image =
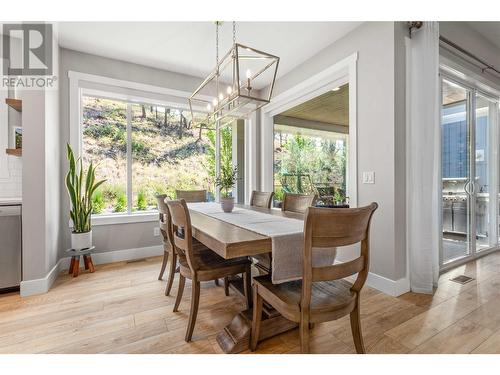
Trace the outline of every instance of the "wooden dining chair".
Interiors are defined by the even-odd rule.
[[[265,208],[271,208],[272,201],[273,195],[274,197],[274,192],[262,192],[253,190],[251,195],[250,202],[250,206],[260,207]]]
[[[167,297],[170,293],[174,278],[177,264],[177,255],[174,248],[173,236],[171,232],[171,220],[169,211],[165,201],[169,197],[165,194],[161,194],[156,196],[159,215],[159,226],[162,237],[164,252],[162,264],[158,280],[162,280],[169,258],[170,260],[170,265],[169,272],[167,276],[167,285],[165,291]]]
[[[245,257],[231,259],[227,260],[221,257],[211,250],[198,242],[198,247],[203,246],[203,248],[195,249],[193,245],[192,230],[190,215],[185,200],[181,199],[166,202],[171,215],[171,225],[174,244],[179,256],[180,272],[179,287],[173,311],[177,312],[183,293],[186,278],[192,279],[192,289],[191,306],[188,325],[185,338],[186,342],[191,341],[196,320],[199,303],[200,291],[200,282],[214,280],[240,274],[244,274],[244,290],[247,308],[251,307],[251,263],[249,259]]]
[[[335,320],[349,314],[354,344],[358,353],[365,353],[360,322],[360,293],[368,275],[369,263],[369,231],[372,215],[378,206],[376,202],[365,207],[340,209],[336,208],[308,208],[305,216],[304,233],[303,270],[302,280],[273,284],[269,275],[254,277],[254,295],[253,318],[251,337],[251,351],[255,350],[258,344],[262,310],[264,299],[287,319],[299,323],[301,352],[309,353],[309,334],[310,324]],[[323,248],[341,247],[358,243],[360,241],[360,256],[353,260],[343,263],[329,266],[312,267],[312,249],[319,251]],[[348,282],[345,278],[358,273],[355,283]]]
[[[176,199],[178,200],[183,199],[187,202],[189,203],[202,202],[206,202],[207,200],[207,191],[205,190],[176,190]]]
[[[312,194],[313,195],[308,195],[288,193],[284,193],[283,201],[281,207],[282,211],[294,212],[299,213],[305,213],[307,208],[313,206],[316,200],[316,195]]]

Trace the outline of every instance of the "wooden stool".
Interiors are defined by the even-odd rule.
[[[95,246],[85,249],[79,250],[71,249],[65,250],[71,256],[71,260],[68,272],[68,274],[73,274],[73,277],[77,277],[79,274],[80,256],[83,256],[84,263],[85,269],[92,273],[95,271],[93,263],[91,256],[91,253],[95,250]]]

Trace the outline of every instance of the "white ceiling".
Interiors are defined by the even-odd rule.
[[[93,54],[200,77],[205,76],[213,70],[215,63],[215,24],[211,22],[62,22],[58,25],[59,42],[62,47]],[[237,22],[237,42],[281,57],[277,76],[282,76],[349,32],[361,24],[361,22]],[[224,22],[219,31],[220,49],[219,56],[225,54],[232,44],[232,22]]]
[[[494,45],[500,49],[500,22],[488,22],[468,22],[469,25],[476,31],[481,34],[487,39]]]

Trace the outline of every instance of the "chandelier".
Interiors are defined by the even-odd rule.
[[[253,112],[270,102],[280,57],[240,44],[236,42],[236,24],[233,20],[233,43],[231,49],[219,60],[219,28],[222,22],[216,22],[216,67],[193,93],[189,99],[189,104],[193,121],[195,121],[194,112],[201,112],[206,113],[209,119],[222,126],[238,118],[245,118]]]

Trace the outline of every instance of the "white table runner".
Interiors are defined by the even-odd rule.
[[[304,240],[303,230],[304,222],[301,220],[274,215],[236,207],[231,213],[226,213],[222,211],[220,204],[212,202],[206,203],[188,203],[189,209],[207,215],[236,226],[270,237],[272,241],[272,279],[273,283],[280,283],[288,281],[300,279],[302,275],[302,264]],[[313,249],[313,265],[316,267],[331,265],[335,262],[336,249]]]

